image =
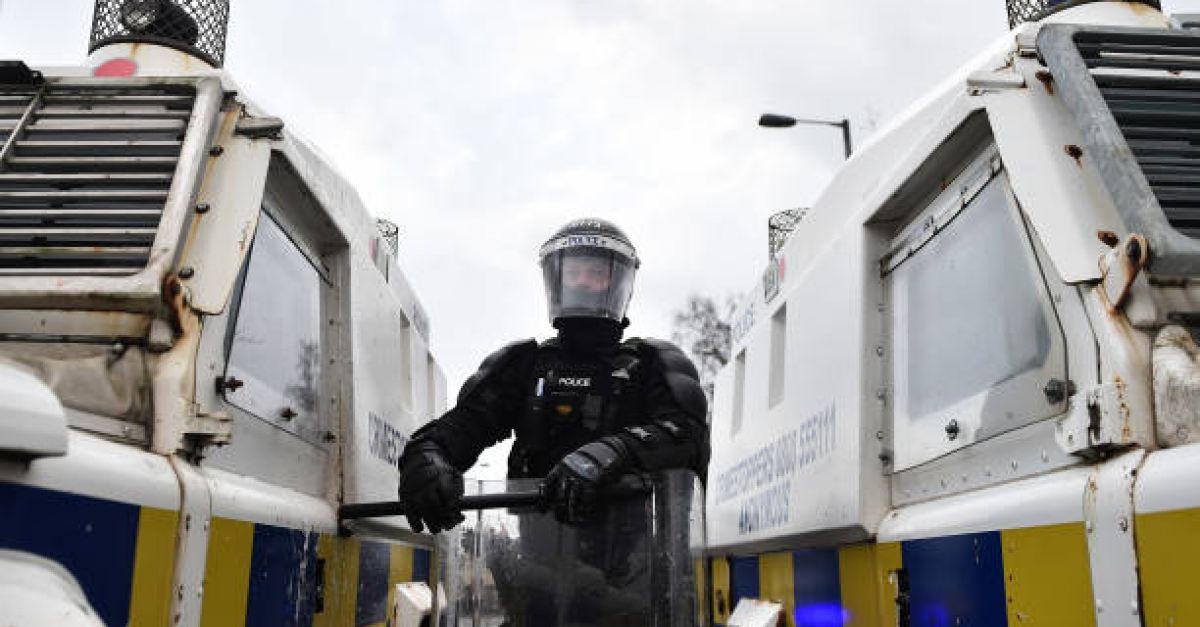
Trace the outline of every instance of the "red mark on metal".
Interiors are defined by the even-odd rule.
[[[124,77],[133,76],[137,71],[137,63],[131,59],[125,58],[116,58],[107,61],[96,67],[93,71],[93,75],[99,77]]]

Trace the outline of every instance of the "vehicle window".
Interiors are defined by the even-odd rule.
[[[740,431],[742,426],[745,403],[744,393],[745,385],[746,355],[746,350],[742,349],[736,356],[734,364],[734,391],[731,428],[731,437],[737,435]]]
[[[1036,283],[1024,257],[1023,236],[1007,214],[1006,199],[998,179],[993,179],[971,203],[969,220],[964,213],[895,273],[893,295],[907,313],[902,331],[908,341],[906,413],[911,416],[922,416],[1043,364],[1050,349],[1049,324],[1042,310]]]
[[[886,278],[892,313],[892,364],[895,470],[903,470],[975,442],[1063,412],[1066,405],[1048,399],[1041,391],[1051,379],[1067,379],[1064,342],[1021,216],[1010,196],[1005,174],[984,167],[952,185],[920,215],[896,249],[901,251]]]
[[[243,385],[224,394],[229,402],[261,418],[308,439],[315,439],[319,431],[319,408],[321,333],[320,321],[322,280],[316,269],[269,214],[263,211],[255,236],[243,282],[228,356],[226,377],[239,379]]]

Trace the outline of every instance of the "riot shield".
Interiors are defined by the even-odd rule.
[[[691,472],[679,469],[650,476],[651,492],[647,495],[607,500],[594,520],[582,525],[562,525],[550,513],[527,507],[473,511],[455,533],[440,535],[442,561],[439,577],[448,601],[440,620],[442,626],[463,627],[635,627],[706,627],[707,617],[702,487]],[[467,495],[536,490],[536,480],[510,481],[467,481]]]

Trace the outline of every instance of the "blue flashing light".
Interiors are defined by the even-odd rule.
[[[793,614],[796,627],[843,627],[850,622],[850,612],[837,602],[827,602],[804,605],[796,608]]]

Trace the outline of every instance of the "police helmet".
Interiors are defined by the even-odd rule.
[[[549,308],[549,317],[552,323],[565,318],[604,318],[622,322],[631,297],[635,272],[640,263],[634,247],[624,232],[608,221],[594,218],[584,218],[571,221],[554,233],[542,246],[539,253],[539,262],[542,268]]]

